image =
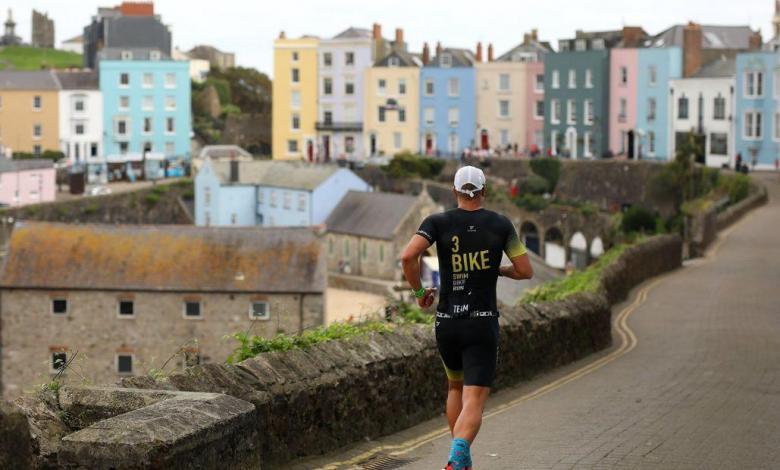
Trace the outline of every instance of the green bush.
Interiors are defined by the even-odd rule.
[[[525,194],[515,199],[515,204],[519,207],[527,210],[533,212],[538,212],[546,208],[549,204],[547,200],[543,197],[538,195],[532,194]]]
[[[546,180],[548,184],[548,191],[552,193],[555,189],[560,176],[561,168],[561,164],[559,160],[555,158],[535,158],[530,160],[530,165],[533,172]]]
[[[750,189],[750,181],[748,176],[743,174],[735,174],[723,178],[723,186],[728,193],[730,204],[734,204],[744,199],[748,196]]]
[[[521,193],[526,194],[532,194],[541,195],[549,192],[550,188],[549,182],[544,178],[540,176],[536,175],[531,175],[527,177],[527,178],[520,182],[520,189]]]
[[[64,158],[65,156],[63,152],[54,150],[44,150],[39,156],[35,156],[33,153],[27,152],[13,152],[12,158],[17,160],[38,159],[47,159],[56,162]]]
[[[624,233],[633,233],[637,232],[644,233],[653,233],[656,229],[656,218],[650,211],[644,208],[636,206],[633,206],[626,211],[623,215],[621,223],[621,228]]]
[[[147,204],[151,206],[153,206],[157,204],[160,200],[160,196],[158,193],[152,192],[148,194],[147,194],[144,199]]]
[[[418,177],[426,179],[430,179],[440,174],[446,163],[444,160],[426,157],[423,157],[406,152],[403,152],[396,155],[387,166],[382,169],[391,176],[398,178],[403,178]]]

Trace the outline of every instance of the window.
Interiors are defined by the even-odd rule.
[[[560,80],[559,71],[555,69],[552,73],[552,83],[551,85],[553,89],[558,89],[560,86]]]
[[[449,54],[443,54],[440,61],[440,65],[443,67],[451,67],[452,65],[452,56]]]
[[[405,95],[406,93],[406,83],[405,79],[399,79],[398,84],[398,91],[399,95]]]
[[[117,372],[120,374],[132,374],[133,370],[133,359],[132,355],[126,354],[117,354]]]
[[[328,67],[332,66],[332,53],[330,52],[327,52],[323,53],[323,66]]]
[[[117,307],[118,308],[117,312],[119,317],[130,317],[134,316],[134,300],[119,300]]]
[[[627,67],[623,66],[620,69],[619,81],[621,86],[626,86],[628,81],[628,71]]]
[[[129,145],[128,142],[120,142],[119,145],[120,154],[124,155],[128,153],[129,149]]]
[[[759,111],[747,111],[744,115],[744,136],[746,139],[757,140],[761,139],[762,133],[762,113]]]
[[[406,122],[406,112],[405,108],[399,108],[398,111],[398,118],[399,122]]]
[[[164,151],[165,149],[165,154],[169,156],[171,155],[175,155],[176,151],[175,150],[175,144],[172,142],[166,142],[165,144]]]
[[[120,56],[121,60],[131,60],[133,59],[133,55],[132,51],[123,50],[125,51],[121,51]]]
[[[649,82],[650,86],[655,86],[657,82],[657,67],[653,65],[649,67]]]
[[[165,110],[170,111],[175,111],[176,109],[176,100],[174,96],[166,96],[165,99]]]
[[[153,98],[152,96],[144,96],[142,99],[142,109],[145,111],[151,111],[154,109],[154,105]]]
[[[122,87],[128,87],[130,83],[130,78],[128,73],[121,73],[119,77],[119,86]]]
[[[119,99],[119,109],[124,111],[129,109],[130,105],[129,97],[127,96],[120,96]]]
[[[292,130],[299,130],[300,128],[300,116],[297,112],[292,114],[292,119],[291,126]]]
[[[175,119],[172,117],[167,117],[166,120],[166,133],[167,133],[171,134],[175,132]]]
[[[332,236],[328,238],[328,250],[330,255],[332,255],[334,252],[334,241]]]
[[[67,299],[63,298],[54,298],[51,302],[51,313],[55,315],[63,315],[67,314],[68,310],[68,306]]]
[[[426,96],[432,96],[434,93],[434,84],[433,80],[429,79],[426,79],[424,86],[424,92]]]
[[[587,48],[587,41],[584,39],[577,39],[575,42],[575,50],[578,51],[585,51]]]
[[[148,134],[152,133],[152,118],[150,117],[144,117],[143,120],[143,132],[144,134]]]
[[[299,54],[297,51],[293,51],[291,55],[291,58],[293,62],[297,62],[299,59]]]
[[[154,84],[154,80],[153,75],[152,73],[144,73],[142,77],[142,84],[143,88],[152,88]]]
[[[386,111],[384,106],[379,106],[378,109],[378,121],[381,122],[385,122],[386,118]]]
[[[386,92],[386,83],[387,83],[385,79],[379,79],[378,82],[378,94],[383,96]]]
[[[509,144],[509,133],[508,129],[500,129],[499,136],[500,134],[500,143],[503,147]]]
[[[656,118],[656,114],[657,106],[656,99],[652,97],[651,96],[648,100],[647,120],[650,121],[654,121]]]
[[[568,100],[567,103],[567,120],[568,124],[576,124],[577,120],[576,115],[576,105],[574,100]]]
[[[744,96],[750,98],[754,98],[762,96],[763,92],[763,73],[759,71],[747,71],[745,75]]]
[[[537,100],[536,102],[535,109],[535,113],[534,115],[535,119],[540,120],[544,118],[544,101],[542,100]]]
[[[725,99],[719,93],[718,96],[714,98],[713,113],[713,120],[725,120],[726,109],[726,103]]]
[[[176,74],[174,73],[166,73],[165,76],[165,88],[175,88],[176,86]]]
[[[287,143],[287,147],[288,153],[297,153],[298,151],[298,141],[294,139],[290,139]]]
[[[83,98],[77,98],[74,102],[74,111],[77,112],[83,112],[85,109],[85,103]]]
[[[270,207],[277,207],[277,196],[276,191],[272,190],[270,193]]]
[[[327,78],[323,78],[323,94],[326,95],[332,95],[332,91],[333,83],[332,78],[326,77]]]
[[[435,121],[435,112],[434,108],[428,107],[424,109],[424,120],[426,125],[433,125]]]
[[[201,306],[201,302],[196,300],[184,301],[184,318],[200,318],[202,315]]]
[[[379,259],[380,263],[384,262],[384,246],[385,245],[381,244],[379,246]]]
[[[572,89],[576,88],[576,70],[571,69],[573,70],[569,70],[568,75],[568,86],[571,90]]]
[[[619,101],[619,108],[618,121],[621,122],[626,122],[627,116],[627,99],[625,98],[620,98]]]
[[[710,153],[714,155],[719,155],[724,156],[728,155],[728,133],[710,133]]]
[[[450,78],[448,81],[448,95],[453,97],[459,95],[459,80],[455,78]]]
[[[619,154],[625,154],[626,152],[626,146],[628,133],[624,130],[621,130],[620,133],[621,138],[620,139],[620,147]]]
[[[394,132],[393,136],[394,146],[395,149],[401,149],[402,147],[402,134],[399,132]]]
[[[510,116],[510,107],[509,100],[499,100],[499,117],[504,118],[509,118]]]
[[[290,192],[286,190],[283,194],[283,208],[287,210],[291,208],[292,201],[292,197]]]
[[[39,140],[41,138],[42,134],[42,125],[40,124],[34,124],[33,127],[33,137],[35,140]]]
[[[655,132],[653,131],[649,131],[647,135],[648,143],[648,151],[649,155],[654,156],[656,151],[656,139]]]
[[[367,243],[365,240],[362,242],[361,251],[361,259],[366,259],[367,257]]]
[[[689,101],[687,97],[683,96],[678,99],[678,119],[688,119],[689,113]]]
[[[303,212],[306,210],[306,197],[303,193],[299,193],[298,198],[298,211]]]
[[[594,87],[593,80],[593,73],[591,69],[587,69],[585,73],[585,87],[588,88],[592,88]]]
[[[350,154],[352,154],[355,150],[355,140],[354,136],[346,136],[344,139],[344,147],[346,152]]]
[[[355,56],[354,52],[346,52],[345,55],[345,65],[350,66],[354,65],[355,61]]]
[[[252,301],[249,312],[250,319],[257,320],[266,320],[270,319],[270,312],[269,303],[265,301]]]
[[[90,157],[97,157],[98,155],[98,144],[96,143],[91,143],[90,146]]]
[[[587,125],[592,125],[594,117],[594,107],[592,98],[584,101],[584,111],[583,122]]]
[[[559,124],[560,122],[561,108],[561,104],[559,100],[551,100],[551,113],[550,120],[552,124]]]
[[[550,148],[551,152],[553,155],[557,155],[558,151],[558,138],[559,134],[557,131],[553,130],[550,134]]]
[[[299,83],[300,79],[300,73],[298,68],[293,68],[291,71],[291,75],[292,83]]]
[[[459,109],[456,107],[451,107],[448,111],[448,119],[449,125],[453,127],[458,125],[459,121]]]
[[[544,74],[537,74],[536,76],[535,89],[536,92],[543,92],[544,90]]]
[[[592,146],[593,148],[592,131],[585,131],[583,138],[583,155],[586,157],[592,157]]]
[[[503,73],[499,75],[499,91],[503,91],[505,92],[510,91],[510,75],[508,74]]]
[[[344,241],[343,252],[343,256],[349,256],[350,254],[350,244],[348,239],[345,239]]]
[[[349,82],[345,82],[345,94],[348,95],[354,95],[355,93],[355,86],[354,82],[348,81]]]
[[[67,352],[63,351],[55,351],[50,353],[52,358],[51,365],[51,372],[56,373],[63,369],[67,363]]]
[[[397,57],[393,56],[388,58],[388,66],[393,67],[398,67],[400,64],[400,59]]]
[[[774,97],[776,98],[780,98],[780,69],[778,69],[774,71]],[[1,102],[0,105],[1,107]]]
[[[42,107],[42,100],[41,96],[37,95],[36,94],[33,98],[33,110],[36,111],[40,111]]]

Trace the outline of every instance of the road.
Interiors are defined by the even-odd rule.
[[[780,468],[780,226],[780,186],[776,176],[765,176],[770,188],[770,203],[748,216],[721,236],[705,258],[686,263],[684,268],[640,286],[626,304],[616,306],[613,316],[626,322],[616,324],[616,344],[613,349],[513,389],[497,393],[488,404],[487,417],[472,449],[476,469],[593,469],[743,469]],[[442,417],[409,430],[295,468],[400,468],[407,470],[437,470],[445,465],[450,440]],[[393,460],[408,460],[407,465],[372,466],[358,463],[380,449]]]

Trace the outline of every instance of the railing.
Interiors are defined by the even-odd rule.
[[[322,121],[318,121],[315,126],[317,131],[341,131],[345,132],[350,131],[358,132],[363,130],[362,122],[344,122]]]

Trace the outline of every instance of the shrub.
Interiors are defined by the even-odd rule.
[[[536,158],[530,160],[530,165],[533,172],[546,180],[548,184],[548,192],[554,192],[560,176],[561,164],[559,160],[555,158]]]
[[[521,193],[526,194],[532,194],[541,195],[549,192],[550,188],[549,182],[544,178],[540,176],[536,175],[531,175],[520,183],[520,189]]]
[[[533,212],[538,212],[544,209],[549,205],[548,201],[541,196],[532,194],[525,194],[515,200],[515,204],[519,207],[527,210]]]
[[[438,175],[443,169],[446,162],[443,160],[415,155],[408,152],[403,152],[396,155],[387,166],[381,168],[392,177],[400,178],[419,177],[426,179],[430,179]]]
[[[147,194],[144,199],[147,204],[151,206],[153,206],[157,204],[160,200],[160,196],[158,193],[152,192],[148,194]]]
[[[749,177],[743,174],[735,174],[723,178],[723,185],[728,194],[730,203],[733,204],[738,202],[744,199],[749,195],[750,185]]]
[[[656,231],[656,218],[650,211],[644,208],[636,206],[633,206],[626,211],[623,215],[621,224],[621,228],[624,233],[636,233],[634,232],[651,233]]]

